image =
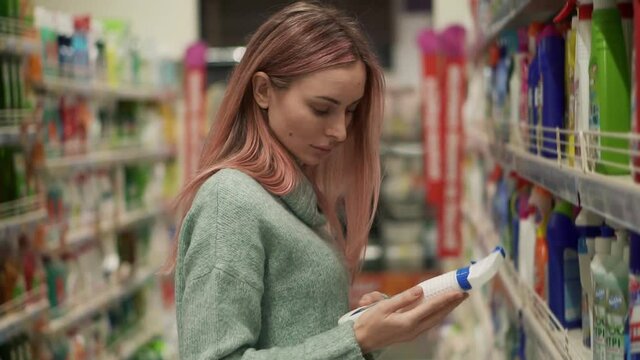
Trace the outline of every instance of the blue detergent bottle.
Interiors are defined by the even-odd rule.
[[[537,56],[534,56],[529,66],[529,70],[527,82],[528,82],[528,97],[529,101],[528,108],[529,109],[528,116],[528,121],[529,133],[528,137],[529,151],[535,154],[538,150],[538,144],[537,127],[539,115],[539,103],[542,99],[539,95],[540,89],[540,82],[539,61]]]
[[[581,326],[581,299],[582,291],[580,281],[578,254],[578,234],[573,217],[574,209],[572,203],[558,199],[551,214],[547,228],[547,232],[549,259],[549,279],[549,306],[560,322],[566,328],[576,328]]]
[[[565,117],[565,41],[561,33],[557,31],[554,25],[546,25],[540,35],[540,41],[538,46],[540,79],[542,84],[542,124],[543,129],[539,133],[541,144],[541,155],[548,158],[554,158],[558,157],[558,150],[563,153],[562,147],[559,147],[557,142],[555,129],[564,129]],[[565,136],[561,135],[559,140],[563,141]]]

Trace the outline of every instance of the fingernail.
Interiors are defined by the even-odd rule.
[[[411,294],[417,297],[423,294],[423,291],[421,287],[420,286],[416,286],[411,290]]]

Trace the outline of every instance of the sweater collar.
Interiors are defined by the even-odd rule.
[[[306,176],[302,175],[298,183],[292,191],[281,197],[282,200],[293,213],[301,220],[311,228],[316,228],[326,224],[326,219],[319,209],[318,206],[317,196],[311,183]]]

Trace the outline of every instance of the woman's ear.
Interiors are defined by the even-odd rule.
[[[257,72],[252,76],[253,95],[255,100],[259,107],[265,110],[268,109],[269,105],[270,92],[272,91],[271,83],[269,77],[266,73],[262,72]]]

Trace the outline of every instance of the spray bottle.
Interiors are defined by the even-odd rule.
[[[581,295],[580,276],[573,270],[579,268],[577,251],[578,243],[578,235],[573,216],[573,205],[566,201],[558,199],[550,217],[547,229],[547,236],[549,252],[549,273],[554,275],[549,277],[549,306],[560,322],[566,328],[575,328],[581,326],[581,312],[580,303]]]
[[[592,50],[589,64],[591,109],[590,118],[590,130],[599,134],[603,132],[610,133],[628,133],[630,129],[630,93],[629,70],[620,15],[614,0],[594,0],[594,10],[592,16]],[[628,150],[629,146],[628,140],[604,136],[591,135],[589,139],[589,160],[595,161],[595,170],[600,173],[612,175],[628,174],[629,155],[602,148]]]
[[[578,251],[580,274],[580,279],[582,290],[582,336],[584,345],[591,348],[591,330],[592,326],[591,321],[592,317],[591,308],[593,301],[593,295],[592,278],[590,268],[590,264],[595,253],[595,237],[600,236],[602,223],[604,218],[583,208],[578,215],[575,222],[578,235]]]

